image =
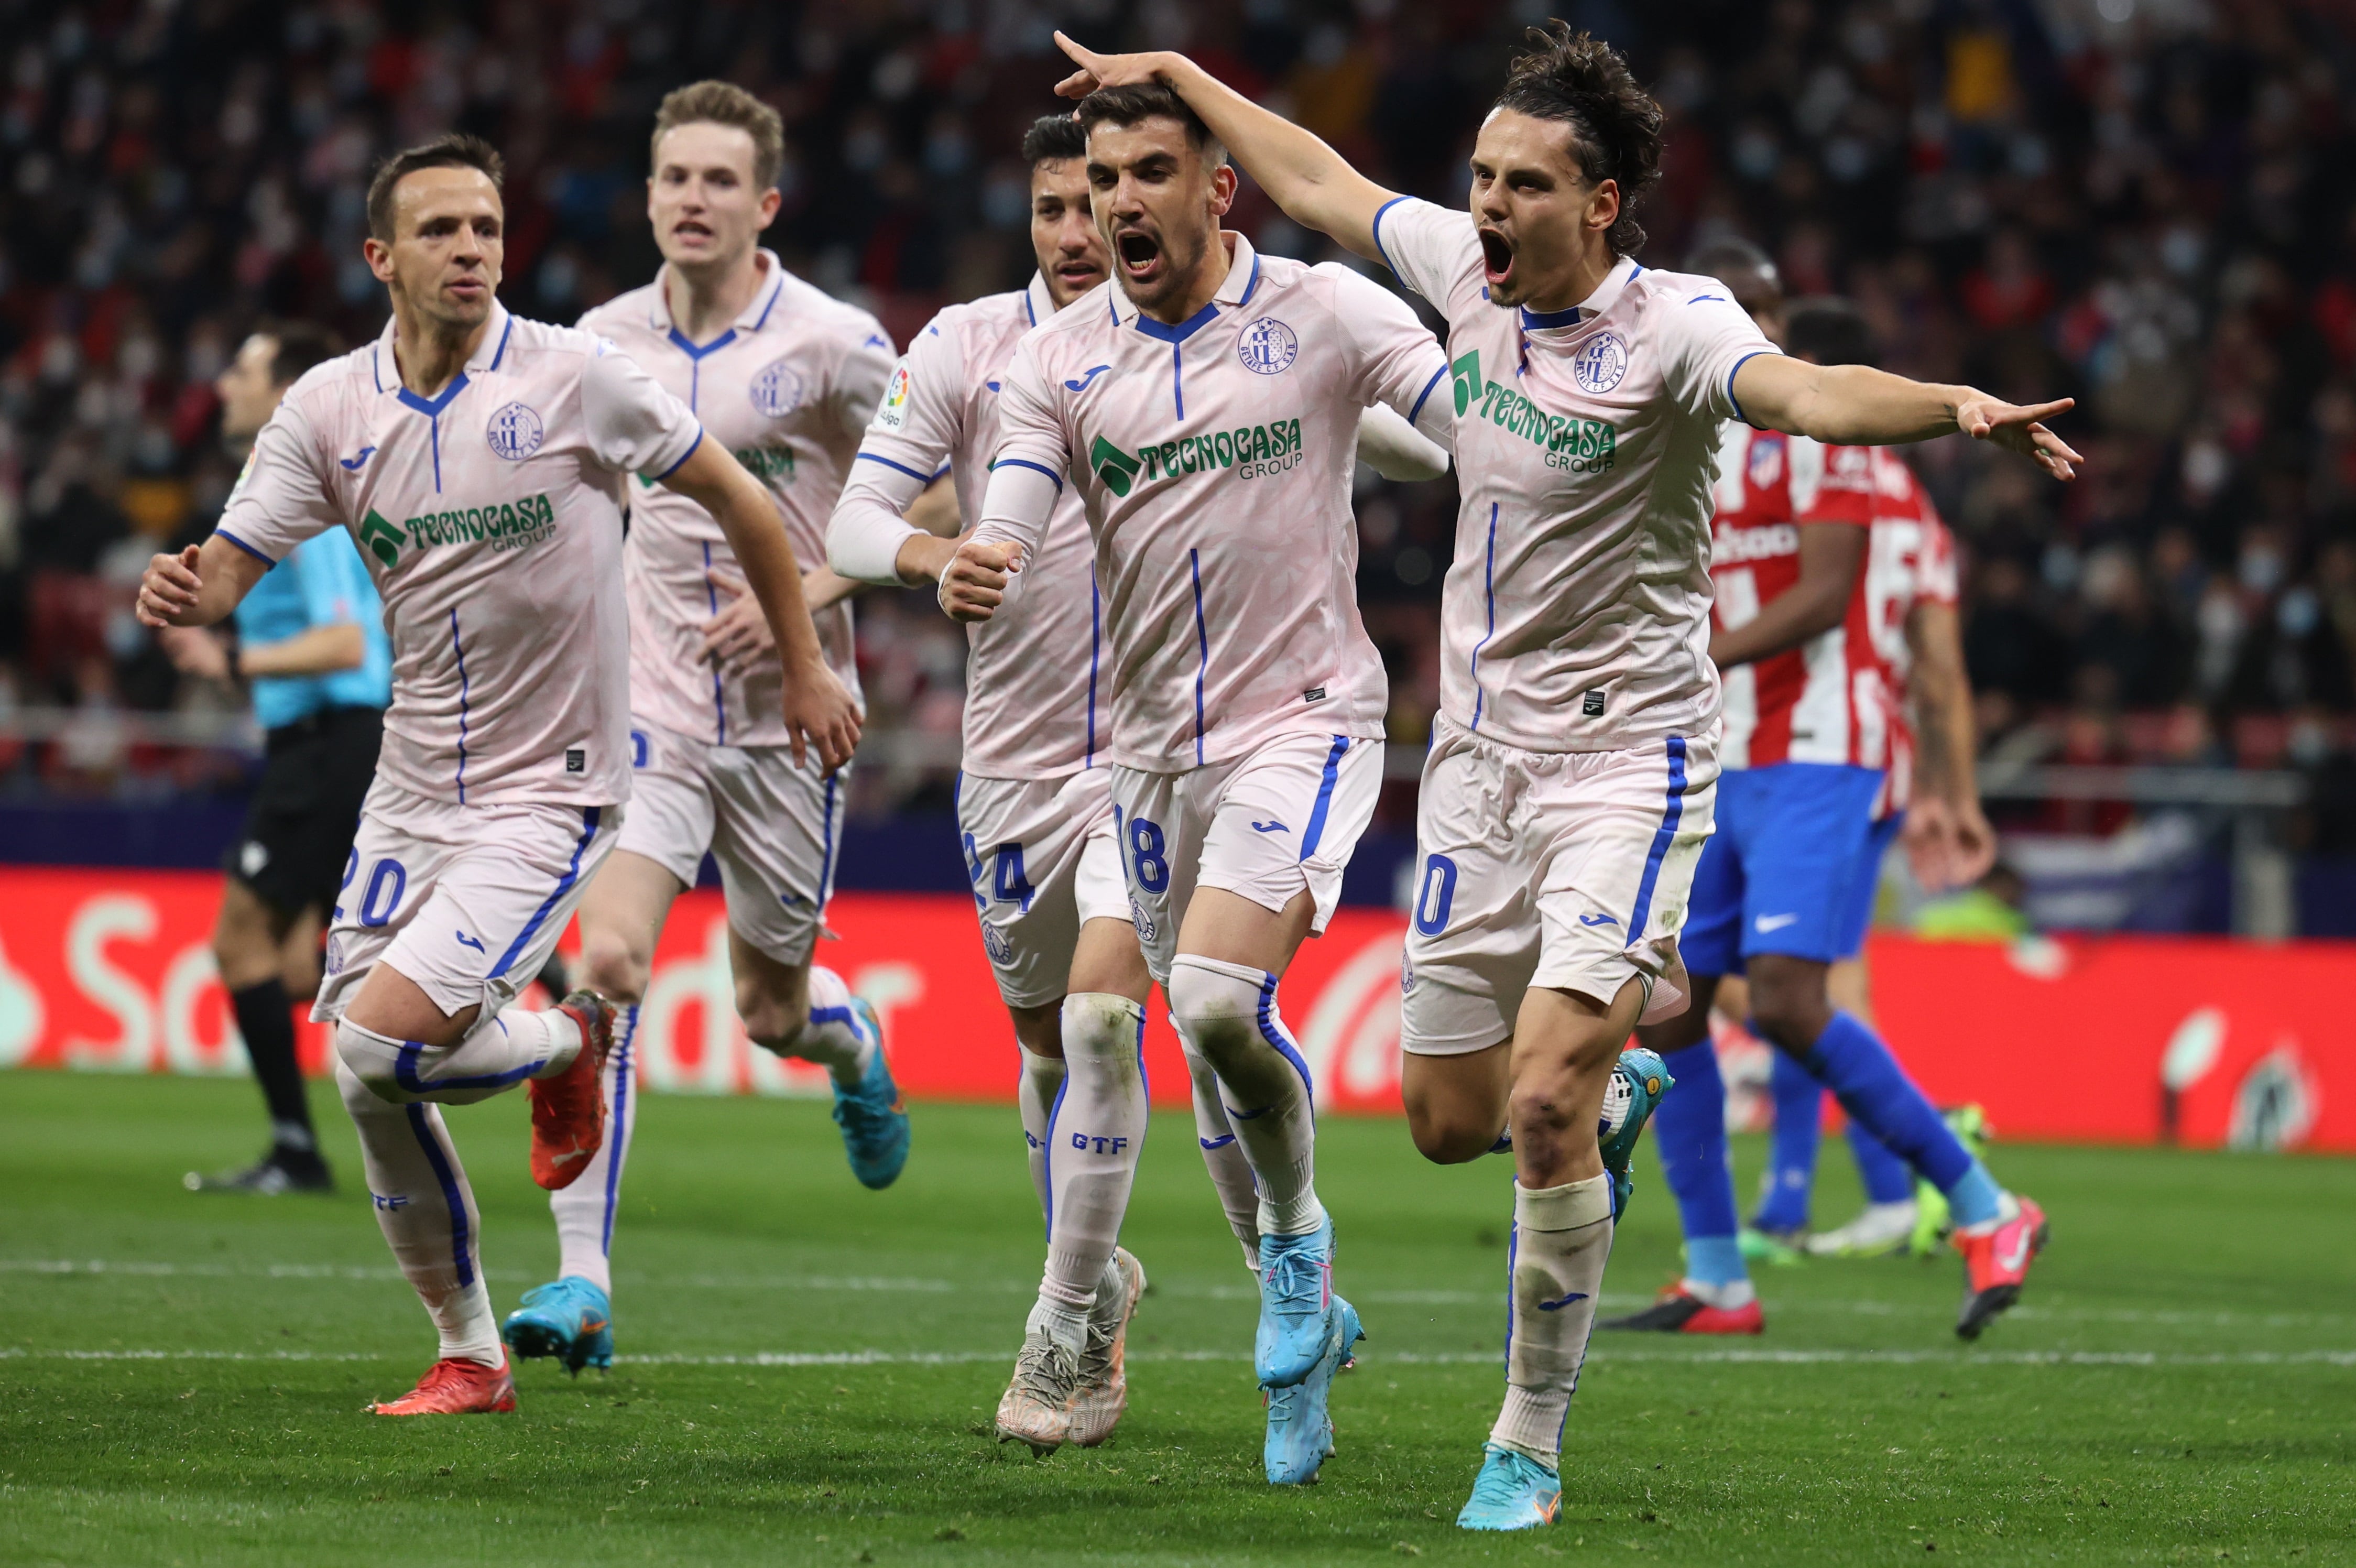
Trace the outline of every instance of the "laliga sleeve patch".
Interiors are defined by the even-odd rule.
[[[912,385],[907,358],[904,355],[895,364],[869,427],[873,431],[897,434],[904,430],[907,414]]]

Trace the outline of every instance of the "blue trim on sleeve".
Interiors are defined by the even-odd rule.
[[[700,447],[704,438],[704,432],[700,424],[696,440],[673,464],[653,478],[658,482],[665,480],[679,470]]]
[[[267,566],[273,567],[278,564],[276,560],[269,556],[224,528],[216,527],[216,533],[247,553],[262,562]]]
[[[1063,478],[1044,465],[1026,459],[1016,457],[1004,457],[991,465],[993,471],[998,467],[1007,466],[1023,467],[1048,477],[1054,482],[1059,494],[1063,487]]]
[[[1748,360],[1764,354],[1779,353],[1781,351],[1771,349],[1752,351],[1744,355],[1730,369],[1727,381],[1728,398],[1736,416],[1747,424],[1752,424],[1754,428],[1763,428],[1755,425],[1744,412],[1733,392],[1733,382],[1735,375]]]
[[[1388,268],[1404,282],[1405,276],[1382,242],[1380,230],[1383,217],[1395,206],[1410,199],[1405,196],[1397,196],[1380,206],[1372,220],[1371,231],[1378,254]]]
[[[917,480],[921,483],[930,483],[926,475],[886,457],[862,450],[855,455],[856,460],[863,460],[880,464]]]
[[[1409,425],[1414,425],[1419,418],[1422,408],[1440,381],[1448,374],[1449,365],[1444,360],[1418,398],[1408,417]]]

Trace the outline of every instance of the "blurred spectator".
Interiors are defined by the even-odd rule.
[[[381,294],[358,256],[364,180],[385,151],[454,124],[498,139],[510,163],[506,300],[522,314],[563,321],[653,273],[640,186],[648,117],[663,90],[701,74],[737,79],[777,107],[789,127],[783,213],[768,238],[794,269],[872,307],[903,339],[946,300],[1023,281],[1023,184],[1005,155],[1064,70],[1050,27],[1103,45],[1186,48],[1244,90],[1270,97],[1397,188],[1459,202],[1470,135],[1520,29],[1547,10],[1518,0],[1232,0],[757,5],[512,0],[472,9],[287,0],[102,5],[85,0],[0,0],[6,79],[0,103],[0,707],[107,712],[203,708],[119,613],[124,563],[208,530],[232,478],[215,448],[210,377],[260,315],[314,318],[361,341],[380,325]],[[2203,753],[2243,715],[2273,714],[2276,736],[2346,736],[2356,680],[2356,23],[2318,0],[2228,5],[1703,0],[1677,9],[1587,3],[1568,13],[1621,43],[1664,101],[1671,134],[1647,259],[1679,257],[1713,232],[1743,233],[1779,258],[1794,288],[1856,296],[1903,372],[2083,401],[2063,427],[2091,459],[2080,487],[2047,485],[2018,461],[1953,439],[1913,451],[1969,562],[1966,648],[1990,743],[2047,753],[2146,756],[2196,703],[2213,714]],[[1453,489],[1362,489],[1360,590],[1394,677],[1391,734],[1408,744],[1429,733],[1438,596],[1452,556]],[[866,599],[861,650],[878,731],[954,734],[963,646],[923,600]],[[1246,186],[1233,219],[1275,248],[1328,256]],[[143,765],[91,739],[56,776],[94,789]],[[933,773],[863,769],[861,800],[878,810],[940,787]],[[0,774],[37,765],[0,743]]]

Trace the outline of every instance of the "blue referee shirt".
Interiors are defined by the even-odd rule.
[[[358,624],[364,637],[364,659],[359,667],[323,675],[256,678],[251,682],[256,715],[264,729],[277,729],[334,706],[387,707],[390,701],[391,651],[380,597],[348,532],[337,528],[303,542],[261,577],[235,612],[241,640],[251,646],[282,642],[321,625]]]

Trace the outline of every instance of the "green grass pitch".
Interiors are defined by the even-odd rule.
[[[262,1122],[246,1083],[0,1073],[0,1563],[27,1564],[1280,1563],[1567,1559],[1688,1563],[2349,1562],[2356,1548],[2356,1162],[1997,1146],[1998,1174],[2049,1205],[2056,1237],[2022,1306],[1970,1352],[1952,1338],[1956,1266],[1882,1260],[1764,1272],[1769,1334],[1740,1343],[1599,1336],[1566,1434],[1564,1519],[1532,1537],[1466,1537],[1452,1528],[1499,1397],[1507,1166],[1429,1167],[1395,1122],[1328,1121],[1320,1181],[1341,1230],[1340,1288],[1362,1306],[1372,1337],[1333,1397],[1341,1451],[1313,1488],[1272,1490],[1259,1479],[1260,1407],[1248,1364],[1256,1301],[1180,1118],[1155,1119],[1126,1238],[1155,1282],[1134,1328],[1130,1414],[1107,1447],[1037,1460],[987,1435],[1043,1254],[1012,1110],[918,1105],[911,1166],[884,1195],[853,1185],[822,1104],[654,1098],[646,1104],[616,1245],[618,1367],[573,1381],[542,1362],[519,1369],[519,1415],[392,1422],[362,1413],[369,1400],[403,1391],[432,1358],[432,1335],[371,1221],[348,1125],[327,1092],[317,1101],[344,1190],[335,1200],[188,1195],[179,1175],[251,1157]],[[552,1270],[554,1237],[526,1170],[523,1097],[451,1113],[485,1209],[486,1267],[501,1311]],[[1676,1269],[1675,1220],[1649,1153],[1609,1277],[1608,1308],[1637,1304]],[[1841,1152],[1828,1149],[1820,1220],[1846,1219],[1856,1195]]]

